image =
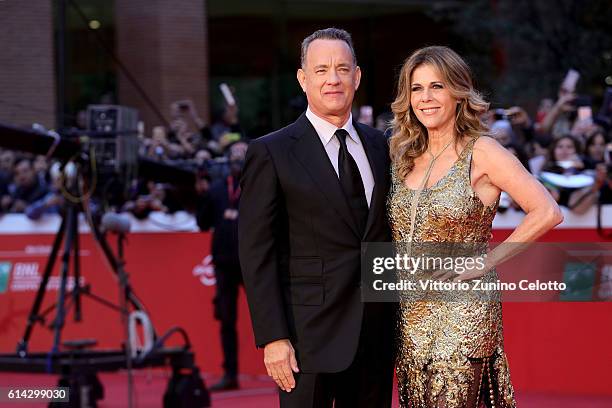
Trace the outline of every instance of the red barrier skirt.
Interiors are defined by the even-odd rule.
[[[505,343],[514,384],[518,390],[612,395],[609,370],[612,365],[612,309],[611,303],[505,303],[504,308]],[[214,274],[209,258],[210,235],[205,233],[181,232],[136,232],[129,235],[125,250],[127,262],[126,266],[133,289],[145,305],[159,334],[176,325],[183,327],[191,339],[198,364],[206,372],[220,373],[222,358],[219,335],[219,324],[213,319]],[[13,352],[23,332],[54,236],[46,230],[44,234],[0,234],[0,353]],[[117,313],[89,299],[83,298],[83,322],[75,323],[70,313],[63,334],[63,339],[96,338],[100,348],[118,348],[122,342],[123,330]],[[81,233],[81,268],[84,283],[90,284],[92,293],[118,303],[119,293],[116,278],[89,233]],[[264,375],[261,351],[255,349],[245,297],[242,291],[239,298],[239,331],[240,372]],[[600,241],[593,228],[566,229],[553,230],[544,238],[548,241]],[[48,351],[52,343],[52,331],[37,325],[30,342],[30,351]],[[47,291],[43,308],[57,300],[58,263]],[[511,230],[495,230],[494,241],[502,240]],[[180,336],[173,336],[167,345],[181,345]]]

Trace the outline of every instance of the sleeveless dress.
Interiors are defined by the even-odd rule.
[[[396,370],[401,408],[477,408],[482,406],[504,408],[516,406],[506,356],[503,348],[502,311],[499,293],[493,290],[493,296],[488,299],[449,301],[435,295],[422,294],[418,300],[400,300],[397,328],[397,359]],[[392,186],[387,202],[393,238],[396,245],[409,241],[414,245],[426,243],[457,243],[487,247],[498,202],[486,207],[477,196],[470,185],[470,171],[473,145],[476,139],[472,139],[467,144],[447,174],[432,186],[421,190],[416,206],[416,212],[411,208],[416,190],[409,189],[392,168]],[[498,277],[494,269],[481,278],[483,282],[495,282]],[[413,217],[415,226],[411,227]]]

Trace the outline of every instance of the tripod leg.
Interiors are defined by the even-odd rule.
[[[71,294],[75,307],[75,313],[74,318],[75,322],[79,322],[82,320],[81,305],[80,266],[79,226],[78,216],[79,212],[76,208],[73,212],[74,221],[72,226],[73,230],[73,246],[74,287]]]
[[[115,256],[109,244],[104,235],[100,232],[99,228],[95,225],[89,225],[95,238],[105,257],[109,263],[113,272],[119,277],[118,271],[121,266],[120,264],[123,260],[118,260]],[[144,306],[137,297],[131,289],[131,288],[128,282],[126,289],[127,291],[127,297],[131,305],[137,310],[145,310]]]
[[[130,340],[129,319],[129,313],[128,298],[129,294],[128,283],[128,276],[124,268],[123,248],[124,234],[119,234],[117,238],[118,254],[118,268],[117,273],[119,277],[121,291],[119,300],[122,311],[122,321],[124,328],[125,347],[126,357],[126,365],[128,376],[128,407],[131,408],[133,405],[133,387],[132,364],[132,352]]]
[[[55,353],[59,351],[59,347],[61,336],[61,331],[63,328],[65,321],[65,303],[64,305],[70,260],[70,255],[73,243],[74,235],[74,224],[77,219],[78,214],[75,207],[73,205],[69,205],[67,211],[67,235],[64,244],[64,249],[62,259],[62,265],[56,312],[56,317],[54,321],[54,339],[51,353]]]
[[[66,228],[66,214],[63,214],[60,226],[55,236],[51,251],[45,267],[44,273],[39,286],[37,292],[32,308],[30,312],[24,334],[22,338],[17,345],[17,351],[19,355],[24,356],[27,352],[28,343],[32,333],[34,325],[39,319],[39,313],[45,293],[47,284],[54,267],[58,252],[63,239]]]

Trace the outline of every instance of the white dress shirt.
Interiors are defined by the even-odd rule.
[[[352,114],[350,114],[347,122],[340,128],[347,131],[350,137],[346,139],[347,149],[355,161],[358,167],[364,187],[368,206],[370,206],[373,188],[375,183],[371,169],[364,148],[355,128],[352,121]],[[306,112],[306,116],[315,129],[327,153],[329,159],[336,173],[339,178],[338,161],[340,146],[338,138],[334,134],[338,128],[333,124],[319,117],[308,108]]]

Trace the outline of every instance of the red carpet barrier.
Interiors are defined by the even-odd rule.
[[[556,302],[552,303],[503,303],[505,345],[515,388],[524,391],[612,395],[612,385],[610,371],[612,364],[612,303],[576,302],[569,303]],[[554,242],[596,242],[601,240],[594,229],[560,229],[549,232],[543,241]],[[495,230],[494,241],[501,241],[510,234],[511,230]]]
[[[504,308],[506,346],[515,387],[524,391],[548,391],[577,394],[612,394],[609,370],[612,364],[612,308],[610,303],[505,303]],[[214,279],[207,258],[210,241],[209,234],[193,233],[135,233],[129,235],[126,249],[127,269],[134,290],[144,303],[159,334],[176,325],[187,329],[200,366],[206,372],[220,372],[221,358],[218,324],[213,318],[212,301],[214,294]],[[6,234],[6,230],[0,229],[0,297],[0,353],[12,352],[23,331],[53,237],[49,234]],[[118,348],[123,336],[117,313],[85,297],[83,301],[83,323],[75,324],[70,314],[62,339],[96,338],[101,348]],[[81,234],[81,257],[83,278],[95,294],[117,303],[119,294],[116,279],[89,234]],[[261,351],[255,350],[245,299],[241,292],[239,317],[240,347],[240,372],[265,374],[261,358]],[[547,241],[599,241],[594,229],[559,229],[546,236]],[[30,342],[30,351],[46,351],[50,349],[52,338],[50,330],[37,326]],[[45,305],[55,302],[57,297],[57,278],[53,279],[46,294]],[[510,231],[497,229],[494,240],[503,239]],[[175,336],[169,344],[180,345],[180,336]],[[55,277],[60,268],[56,265]]]
[[[126,266],[133,289],[146,306],[153,323],[159,335],[175,325],[185,328],[195,349],[198,363],[204,371],[217,372],[221,366],[221,353],[218,332],[218,323],[214,320],[211,306],[215,290],[212,268],[206,264],[210,238],[209,234],[192,233],[130,234],[126,248]],[[5,288],[0,287],[0,352],[11,352],[15,350],[16,342],[21,338],[52,241],[52,235],[0,235],[0,265],[10,264],[11,272]],[[83,322],[75,324],[71,314],[63,331],[63,340],[82,338],[96,338],[101,348],[119,348],[123,334],[118,313],[88,298],[84,297],[82,302],[83,312]],[[81,267],[84,283],[90,284],[93,293],[117,304],[119,297],[118,285],[114,275],[89,234],[81,234]],[[240,326],[240,347],[243,351],[240,370],[249,373],[257,373],[262,371],[260,360],[255,354],[246,304],[241,295]],[[48,351],[52,343],[52,332],[37,324],[30,342],[29,351]],[[57,300],[57,281],[59,274],[58,264],[47,291],[43,308]],[[180,336],[176,335],[168,344],[181,345]],[[50,313],[48,323],[55,314]]]

